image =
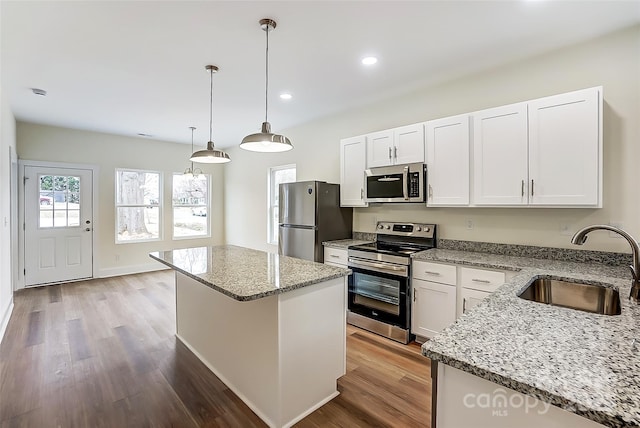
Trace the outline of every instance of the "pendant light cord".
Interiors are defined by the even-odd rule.
[[[193,155],[194,151],[194,130],[197,128],[193,127],[190,127],[191,131],[191,152]],[[194,172],[194,163],[195,162],[191,161],[191,167],[192,175]]]
[[[211,69],[210,72],[210,128],[209,141],[212,141],[212,128],[213,108],[213,69]]]
[[[271,27],[268,23],[265,30],[266,34],[265,69],[265,78],[266,82],[265,87],[265,122],[268,122],[268,97],[269,75],[269,34]]]

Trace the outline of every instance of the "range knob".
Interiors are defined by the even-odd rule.
[[[424,230],[424,232],[429,232],[430,230],[430,228],[429,227],[425,227]]]
[[[417,226],[416,229],[417,232],[420,232],[421,231],[421,227],[419,226]]]
[[[382,229],[385,227],[381,224],[379,224],[378,227],[378,229]]]
[[[385,228],[385,229],[389,230],[390,229],[390,225],[386,225]]]

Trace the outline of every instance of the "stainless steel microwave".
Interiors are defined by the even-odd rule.
[[[421,163],[416,163],[412,164],[407,164],[367,169],[365,172],[365,201],[372,203],[424,203],[426,200],[426,165]]]

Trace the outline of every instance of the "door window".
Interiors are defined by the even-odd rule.
[[[39,192],[37,196],[39,200],[38,204],[39,208],[39,220],[38,227],[43,228],[76,227],[80,226],[80,176],[39,175]]]

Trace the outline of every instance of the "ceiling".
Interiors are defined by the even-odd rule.
[[[196,126],[196,145],[207,144],[209,127],[209,77],[205,64],[219,65],[221,71],[214,76],[214,105],[213,138],[219,148],[237,145],[244,135],[257,132],[264,117],[264,58],[265,36],[257,21],[266,17],[277,20],[277,29],[270,34],[270,76],[269,119],[275,132],[331,114],[596,37],[640,22],[640,1],[443,1],[90,1],[1,1],[2,90],[8,95],[11,108],[17,120],[124,135],[150,134],[155,139],[189,143],[191,126]],[[375,66],[365,67],[359,61],[368,54],[380,58]],[[34,95],[30,88],[44,88],[49,94],[45,97]],[[287,90],[294,98],[283,102],[277,95]]]

